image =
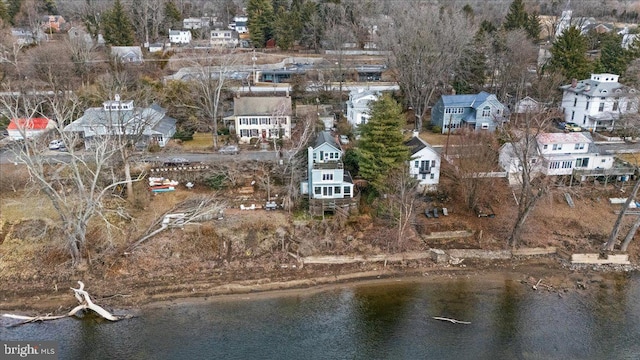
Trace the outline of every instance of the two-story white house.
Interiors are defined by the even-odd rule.
[[[210,35],[210,43],[212,46],[216,46],[237,47],[239,43],[239,37],[238,33],[234,30],[224,29],[214,29],[216,30],[211,30]]]
[[[599,150],[588,132],[576,132],[572,133],[540,133],[531,144],[529,159],[532,173],[541,173],[548,176],[565,176],[574,174],[575,171],[598,173],[591,170],[602,170],[601,175],[607,175],[604,170],[611,169],[614,164],[614,157]],[[522,164],[513,143],[507,143],[500,149],[499,160],[501,166],[508,174],[510,185],[519,182],[519,175],[522,170]],[[577,180],[583,181],[585,177],[581,176]]]
[[[187,30],[169,30],[169,39],[170,43],[175,44],[188,44],[192,41],[192,36],[191,31]]]
[[[337,143],[334,136],[328,131],[323,131],[318,134],[313,147],[308,147],[308,177],[306,181],[301,182],[301,194],[309,196],[309,201],[310,213],[314,215],[322,215],[325,211],[334,212],[336,208],[341,208],[347,212],[358,207],[355,198],[353,181],[349,172],[344,170],[342,159],[343,152],[341,148]]]
[[[410,149],[411,157],[409,164],[409,175],[418,181],[418,187],[421,192],[437,190],[440,174],[440,153],[414,133],[414,136],[409,140],[404,143]]]
[[[619,75],[604,73],[602,74],[592,74],[590,79],[580,80],[573,80],[571,84],[561,86],[560,88],[563,92],[562,105],[565,122],[573,122],[588,130],[613,129],[616,121],[623,114],[638,113],[639,94],[637,90],[623,85],[618,82]]]
[[[267,141],[271,139],[289,139],[291,135],[291,124],[292,116],[291,97],[287,96],[285,97],[238,97],[234,99],[234,115],[224,118],[225,122],[233,125],[233,130],[238,137],[240,143],[249,143],[252,138],[260,139],[263,141]]]
[[[376,91],[372,91],[360,89],[350,91],[349,99],[346,104],[346,116],[349,124],[354,127],[367,123],[370,117],[369,110],[369,105],[370,103],[379,99],[380,93]]]

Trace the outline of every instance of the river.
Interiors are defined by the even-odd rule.
[[[608,274],[603,281],[589,284],[586,290],[574,289],[560,293],[543,290],[533,291],[530,285],[522,284],[513,273],[501,273],[490,277],[478,276],[426,279],[411,279],[343,285],[315,290],[215,298],[210,300],[167,303],[143,308],[135,318],[110,323],[97,319],[68,319],[1,329],[1,340],[55,340],[59,342],[61,359],[639,359],[640,352],[640,274]],[[435,320],[434,315],[472,322],[459,324]]]

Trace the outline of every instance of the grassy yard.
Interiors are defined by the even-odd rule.
[[[181,144],[185,150],[197,151],[200,150],[207,150],[212,148],[213,144],[212,133],[193,133],[193,140],[185,141]]]

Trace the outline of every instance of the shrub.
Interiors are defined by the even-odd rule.
[[[214,175],[209,177],[205,179],[205,184],[211,188],[215,190],[220,190],[226,187],[225,180],[225,176],[221,174],[217,174],[219,175]]]
[[[186,141],[193,140],[193,134],[194,134],[193,130],[177,130],[173,137],[175,139],[177,139],[182,141]]]
[[[439,126],[433,126],[431,130],[434,133],[438,134],[442,133],[442,128]]]

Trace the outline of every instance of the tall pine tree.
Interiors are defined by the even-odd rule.
[[[257,48],[261,48],[265,47],[266,43],[272,36],[273,31],[274,11],[270,0],[249,0],[247,5],[248,25],[250,35],[252,44]]]
[[[134,44],[133,26],[120,0],[116,0],[113,7],[103,15],[103,35],[107,44],[114,46],[130,46]]]
[[[512,30],[524,28],[526,27],[528,20],[528,14],[525,9],[524,4],[522,0],[514,0],[511,4],[508,12],[505,19],[503,26],[505,30]]]
[[[591,65],[586,56],[587,47],[587,42],[585,38],[577,27],[571,26],[564,31],[556,40],[553,44],[550,50],[552,56],[549,65],[550,69],[558,71],[564,75],[567,80],[576,79],[583,79],[587,77],[592,69]]]
[[[377,101],[372,103],[370,112],[371,116],[367,123],[361,126],[361,139],[358,146],[359,168],[359,175],[366,179],[376,192],[381,193],[387,192],[387,178],[395,171],[405,171],[406,164],[410,159],[410,154],[408,149],[403,143],[402,131],[405,121],[401,106],[390,95],[385,94]]]

